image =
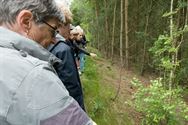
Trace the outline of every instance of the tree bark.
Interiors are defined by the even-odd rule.
[[[104,0],[105,12],[105,43],[108,43],[109,39],[108,40],[109,36],[109,32],[108,21],[107,11],[108,7],[107,4],[107,0]],[[106,59],[108,56],[108,54],[109,44],[105,44],[105,53]]]
[[[128,3],[129,5],[128,0],[125,0],[125,43],[126,47],[124,48],[126,48],[125,55],[125,59],[126,67],[128,70],[129,66],[129,43],[128,30]]]
[[[123,64],[123,0],[121,0],[121,13],[120,11],[121,19],[120,32],[120,61],[122,66]]]
[[[174,48],[174,43],[173,30],[174,27],[173,24],[174,26],[173,21],[173,13],[170,17],[170,37],[172,41],[172,45]],[[169,81],[169,90],[173,89],[172,88],[172,84],[174,76],[174,71],[173,68],[170,72]],[[173,11],[173,4],[174,0],[171,0],[170,12],[172,13]],[[174,59],[175,61],[175,56],[176,55],[172,54],[172,64],[175,64]]]
[[[97,39],[96,37],[97,41],[97,49],[101,49],[100,48],[99,44],[100,46],[99,39],[99,17],[98,19],[99,15],[99,9],[97,0],[95,0],[95,13],[97,26],[97,35],[96,33]]]
[[[114,53],[114,49],[115,35],[115,30],[116,24],[115,26],[116,22],[116,13],[117,1],[115,1],[114,9],[113,18],[113,26],[112,37],[111,50],[111,61],[113,61]]]
[[[153,0],[151,0],[150,8],[147,15],[146,16],[146,22],[144,32],[144,36],[145,34],[144,38],[143,53],[142,61],[141,68],[141,74],[143,77],[145,69],[146,57],[146,53],[147,49],[146,42],[147,39],[146,39],[148,31],[149,20],[151,15],[153,4]]]

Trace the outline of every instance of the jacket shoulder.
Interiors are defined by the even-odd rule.
[[[40,60],[31,56],[30,56],[23,52],[20,52],[16,50],[5,48],[0,47],[0,72],[0,92],[2,92],[0,95],[1,100],[0,105],[0,117],[6,117],[10,107],[11,106],[13,102],[13,98],[15,95],[18,89],[22,84],[24,80],[32,70],[39,67],[39,66],[44,68],[47,67],[46,69],[50,69],[47,62],[43,61]]]

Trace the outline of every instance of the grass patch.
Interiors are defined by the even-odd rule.
[[[115,88],[104,80],[103,77],[106,76],[112,77],[113,75],[112,71],[107,67],[107,72],[105,69],[103,72],[103,67],[97,64],[97,61],[101,59],[99,57],[95,58],[96,60],[90,57],[87,57],[86,60],[87,63],[86,64],[84,72],[81,77],[83,86],[84,94],[84,100],[87,111],[87,112],[92,119],[99,125],[116,125],[120,124],[124,125],[126,122],[126,125],[132,125],[128,122],[130,122],[126,113],[120,114],[118,112],[114,106],[114,101],[113,103],[112,99],[115,95]],[[120,119],[121,123],[119,123],[119,121]]]

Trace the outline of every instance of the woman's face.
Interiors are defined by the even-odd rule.
[[[82,39],[83,35],[81,32],[76,36],[76,40],[79,41]]]
[[[55,37],[57,32],[56,32],[58,25],[58,21],[55,19],[51,19],[48,21],[43,21],[42,23],[38,24],[37,24],[34,22],[32,22],[32,26],[28,33],[28,38],[29,38],[37,42],[43,46],[45,48],[49,46],[50,44],[55,42]]]

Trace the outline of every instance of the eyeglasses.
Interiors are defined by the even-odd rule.
[[[52,29],[53,29],[53,32],[51,31],[52,36],[54,39],[59,32],[56,27],[54,27],[49,24],[45,21],[42,21],[43,23],[47,25]]]

